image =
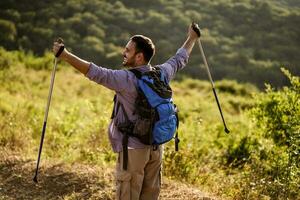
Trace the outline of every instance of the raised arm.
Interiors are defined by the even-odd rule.
[[[187,35],[187,38],[181,48],[176,52],[175,56],[171,57],[168,61],[161,65],[160,67],[164,72],[167,79],[169,81],[175,77],[176,72],[183,68],[184,68],[188,61],[188,58],[192,50],[195,43],[200,35],[200,30],[198,26],[199,25],[192,23],[189,27]]]
[[[193,24],[189,26],[187,37],[187,38],[182,47],[183,49],[184,47],[187,51],[187,52],[189,56],[191,52],[195,43],[198,38],[199,36],[200,38],[200,31],[198,25],[193,23]]]

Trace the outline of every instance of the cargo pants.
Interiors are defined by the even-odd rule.
[[[122,152],[119,153],[116,168],[116,200],[154,200],[158,199],[160,190],[161,182],[161,175],[162,153],[162,146],[160,146],[155,150],[153,147],[141,149],[128,149],[128,160],[127,171],[123,170],[123,156]]]

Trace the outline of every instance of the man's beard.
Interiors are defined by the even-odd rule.
[[[127,59],[125,56],[124,59],[122,63],[122,65],[125,67],[129,67],[127,68],[131,67],[134,67],[135,65],[135,63],[133,59]]]

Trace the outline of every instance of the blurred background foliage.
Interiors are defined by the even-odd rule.
[[[203,31],[202,41],[209,63],[212,67],[213,76],[216,80],[225,79],[234,79],[240,82],[252,82],[262,89],[265,82],[270,83],[275,87],[282,86],[288,84],[288,80],[281,75],[280,68],[283,66],[294,74],[299,76],[300,20],[300,2],[296,0],[268,0],[264,1],[252,0],[221,0],[217,1],[199,0],[188,1],[178,0],[141,0],[137,1],[95,0],[86,1],[80,0],[62,0],[52,1],[24,0],[20,1],[12,0],[1,0],[0,5],[0,45],[9,50],[22,50],[31,52],[36,55],[41,55],[50,50],[52,41],[59,36],[63,38],[67,47],[77,54],[100,65],[118,69],[122,60],[121,53],[129,38],[134,34],[144,34],[153,39],[157,49],[157,53],[152,64],[158,64],[163,62],[171,56],[182,43],[185,38],[187,27],[192,21],[198,22]],[[202,62],[198,48],[195,48],[190,60],[189,66],[183,73],[194,78],[207,79],[205,71],[198,67]]]

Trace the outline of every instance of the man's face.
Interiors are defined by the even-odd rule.
[[[124,59],[122,64],[124,65],[122,66],[131,67],[135,67],[136,65],[136,51],[135,46],[136,44],[130,40],[127,44],[124,51],[123,50],[123,55]]]

